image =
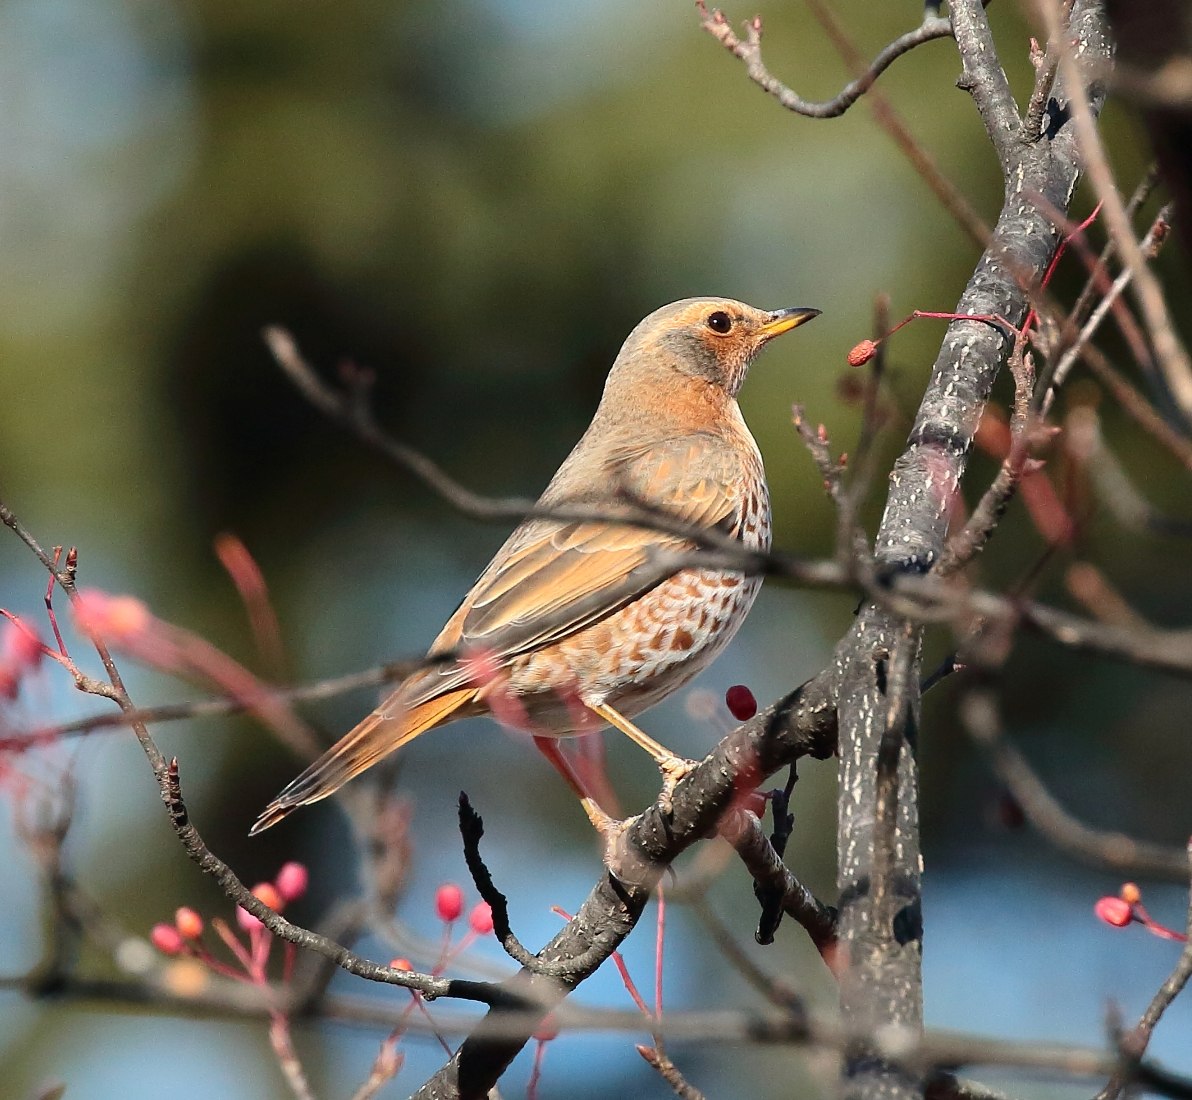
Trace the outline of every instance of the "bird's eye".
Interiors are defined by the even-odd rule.
[[[715,311],[709,315],[706,322],[709,328],[718,334],[727,334],[732,327],[733,322],[731,317],[725,311]]]

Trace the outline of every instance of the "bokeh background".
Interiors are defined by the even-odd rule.
[[[4,498],[44,542],[79,545],[83,582],[139,598],[258,669],[241,602],[211,550],[218,532],[236,532],[262,565],[278,610],[293,681],[340,674],[421,652],[507,530],[471,523],[324,422],[285,383],[259,338],[265,323],[290,325],[310,359],[329,372],[346,358],[376,368],[378,418],[479,491],[535,494],[585,427],[618,344],[640,317],[671,298],[718,292],[766,306],[817,305],[825,316],[765,354],[741,399],[771,471],[779,546],[810,556],[831,550],[833,518],[789,420],[795,399],[848,450],[858,427],[843,354],[870,330],[874,293],[891,291],[894,312],[951,308],[977,256],[862,106],[830,123],[791,117],[761,93],[681,3],[455,0],[292,4],[265,0],[5,0],[0,6],[0,477]],[[1090,905],[1118,881],[1059,859],[1030,832],[1005,828],[998,789],[954,722],[948,685],[929,697],[924,732],[927,1023],[1011,1038],[1101,1042],[1110,1001],[1135,1018],[1176,957],[1170,945],[1096,924]],[[1007,668],[1009,728],[1070,807],[1094,821],[1179,845],[1190,827],[1186,685],[1022,639]],[[586,821],[536,753],[487,724],[472,721],[413,744],[398,782],[411,803],[415,864],[399,916],[424,935],[438,935],[430,898],[440,881],[467,881],[453,820],[456,791],[466,789],[489,823],[486,853],[524,941],[537,946],[558,927],[549,906],[577,907],[600,867]],[[263,1023],[186,1018],[68,999],[30,1000],[0,992],[0,1097],[25,1097],[55,1079],[74,1097],[285,1097]],[[184,903],[215,916],[228,908],[174,842],[142,754],[129,734],[106,731],[19,766],[38,775],[68,766],[80,781],[69,866],[113,918],[140,935]],[[360,884],[344,818],[328,803],[249,843],[245,830],[298,763],[254,722],[223,719],[158,727],[163,749],[180,756],[194,821],[247,882],[268,877],[289,857],[310,863],[315,888],[294,914],[308,923]],[[743,681],[765,702],[820,669],[850,618],[853,600],[768,585],[737,643],[694,687],[656,710],[648,728],[679,751],[700,756],[729,722],[722,706],[703,705]],[[919,138],[989,219],[1001,202],[1000,176],[947,41],[900,60],[881,83]],[[1171,626],[1187,620],[1187,550],[1091,515],[1080,540],[1043,572],[1042,595],[1067,603],[1059,577],[1073,558],[1097,561],[1143,613]],[[669,1096],[623,1037],[563,1037],[548,1049],[541,1096]],[[799,1051],[746,1052],[707,1044],[673,1051],[690,1078],[714,1097],[812,1095],[816,1063]],[[0,820],[0,974],[25,972],[44,946],[35,868],[13,833],[18,800],[9,786]],[[753,996],[681,911],[672,911],[666,963],[669,1008],[747,1004]],[[849,74],[798,3],[764,7],[768,62],[805,95],[833,95]],[[756,959],[826,1008],[834,995],[820,962],[791,928],[766,950],[751,944],[755,905],[742,870],[730,866],[713,901]],[[296,1039],[319,1096],[347,1096],[366,1075],[382,1033],[340,1025],[299,1024]],[[790,861],[824,897],[833,893],[834,767],[805,767]],[[1176,511],[1188,498],[1175,466],[1106,407],[1109,438],[1157,505]],[[924,321],[892,345],[891,396],[909,417],[941,333]],[[0,718],[15,727],[94,711],[50,668]],[[37,619],[45,577],[13,538],[0,539],[0,604]],[[990,584],[1011,584],[1037,561],[1043,544],[1016,508],[983,566]],[[867,55],[918,19],[922,5],[833,3]],[[1105,133],[1127,190],[1147,163],[1144,137],[1130,112],[1112,107]],[[629,808],[653,796],[657,777],[633,748],[609,741],[609,769]],[[1012,81],[1025,99],[1028,28],[1011,3],[990,10]],[[1191,1011],[1178,1003],[1161,1027],[1153,1050],[1188,1073]],[[406,1069],[385,1095],[405,1095],[442,1061],[433,1041],[408,1040]],[[328,738],[348,727],[373,701],[367,691],[306,712]],[[130,687],[140,704],[189,697],[194,689],[129,666]],[[644,926],[625,952],[636,977],[648,987],[654,934]],[[601,975],[581,992],[586,1003],[628,1006],[620,981]],[[1147,884],[1151,910],[1180,925],[1184,892]],[[1024,1096],[1082,1096],[1087,1089],[1008,1079]],[[520,1096],[530,1069],[521,1057],[502,1089]],[[1176,254],[1163,267],[1185,303],[1188,289]],[[884,445],[893,454],[906,430],[895,414]],[[975,460],[970,500],[993,472]],[[111,975],[110,963],[88,954],[84,967]],[[396,997],[341,980],[336,989]]]

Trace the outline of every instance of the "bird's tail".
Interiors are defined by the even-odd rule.
[[[369,715],[288,785],[265,809],[250,830],[250,835],[256,835],[276,824],[296,808],[314,803],[331,795],[351,779],[424,732],[442,723],[476,697],[476,688],[462,688],[439,695],[393,714],[378,711]]]

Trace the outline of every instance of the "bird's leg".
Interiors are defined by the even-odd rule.
[[[694,762],[678,756],[650,737],[612,707],[604,703],[587,702],[587,707],[627,736],[635,743],[651,755],[663,776],[663,786],[661,803],[663,810],[670,812],[671,796],[676,786],[696,766]]]
[[[559,773],[578,798],[592,825],[601,836],[609,849],[624,830],[624,823],[608,815],[588,792],[581,778],[562,752],[555,737],[538,735],[533,735],[534,744]]]

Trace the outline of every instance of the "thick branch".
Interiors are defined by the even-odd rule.
[[[887,663],[904,636],[906,622],[875,602],[861,609],[856,626],[837,649],[841,779],[839,835],[840,940],[850,964],[840,986],[845,1021],[864,1030],[895,1029],[911,1038],[922,1028],[917,766],[911,745],[904,743],[899,754],[890,890],[897,896],[890,927],[876,927],[873,885],[878,768],[888,728]],[[995,326],[963,321],[950,325],[904,452],[896,463],[875,550],[878,567],[893,575],[926,572],[936,565],[943,547],[951,502],[958,488],[979,419],[996,376],[1011,351],[1011,340]],[[1042,277],[1057,246],[1056,229],[1029,196],[1035,191],[1065,211],[1080,174],[1075,137],[1069,124],[1030,147],[1016,146],[1002,161],[1008,167],[1006,200],[994,233],[955,311],[960,314],[1004,317],[1018,327],[1029,309],[1028,288]],[[966,70],[979,79],[978,106],[1000,132],[1010,111],[997,57],[971,2],[953,8],[964,24],[962,49],[985,49],[983,58],[966,58]],[[847,1097],[921,1097],[924,1085],[892,1066],[872,1048],[860,1048],[847,1063]],[[1098,5],[1091,0],[1078,0],[1071,25],[1088,56],[1105,56],[1109,50]],[[910,715],[917,714],[916,676],[911,676]]]
[[[511,1031],[508,1013],[494,1006],[452,1059],[417,1092],[418,1100],[471,1100],[485,1096],[530,1037],[541,1018],[602,964],[634,928],[649,898],[653,883],[680,853],[711,832],[731,804],[744,776],[765,777],[801,756],[830,756],[835,744],[835,715],[827,677],[821,675],[735,730],[674,789],[669,816],[656,804],[632,822],[620,845],[619,863],[628,883],[607,874],[598,882],[572,921],[538,954],[533,968],[524,968],[501,989],[508,997],[541,1007]]]

